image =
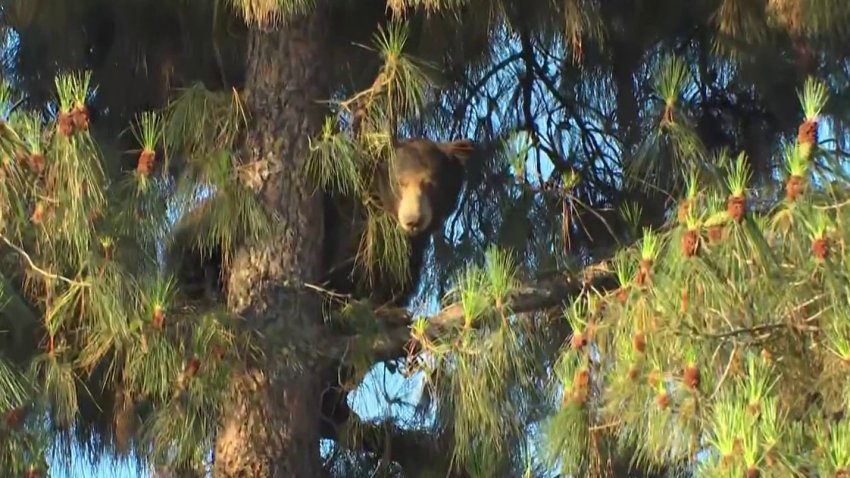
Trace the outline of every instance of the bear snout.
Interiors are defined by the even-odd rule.
[[[414,235],[422,232],[430,225],[432,214],[430,203],[425,195],[418,195],[418,197],[403,197],[399,204],[397,216],[400,225],[404,231],[410,235]]]
[[[415,215],[407,215],[400,219],[402,227],[409,232],[414,233],[421,229],[422,229],[421,220],[421,216]]]

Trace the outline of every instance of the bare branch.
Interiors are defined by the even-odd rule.
[[[89,287],[90,284],[73,280],[63,276],[51,273],[37,266],[26,251],[14,244],[4,236],[0,235],[0,240],[13,249],[25,259],[31,269],[48,278],[65,282],[69,284],[84,287]]]

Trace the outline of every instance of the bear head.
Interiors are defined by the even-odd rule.
[[[473,143],[466,139],[443,143],[417,138],[398,142],[395,146],[395,156],[393,161],[386,163],[379,168],[376,174],[376,187],[382,206],[395,217],[402,230],[410,237],[417,237],[427,235],[435,231],[455,209],[466,174],[467,163],[474,149]]]

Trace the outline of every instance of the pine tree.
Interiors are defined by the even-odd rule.
[[[574,476],[673,475],[726,476],[842,476],[850,471],[850,432],[842,414],[850,395],[844,371],[850,361],[848,319],[844,95],[848,7],[825,0],[650,2],[429,0],[359,2],[234,0],[206,5],[172,2],[47,2],[55,11],[34,10],[35,1],[4,1],[1,23],[19,36],[9,45],[0,97],[0,240],[4,244],[0,360],[0,469],[11,476],[44,474],[48,446],[83,447],[93,456],[135,454],[137,461],[196,477],[214,451],[214,476],[547,476],[553,469]],[[392,218],[371,206],[364,190],[364,165],[388,150],[390,137],[475,138],[480,154],[456,218],[433,241],[421,296],[439,297],[442,310],[424,316],[357,301],[328,310],[335,298],[316,291],[322,254],[321,189],[354,195],[370,213],[362,253],[367,262],[405,271]],[[398,416],[375,423],[352,414],[329,431],[320,427],[320,395],[345,362],[349,387],[377,364],[425,382],[411,425]],[[187,248],[218,255],[226,272],[221,298],[208,271],[177,268]],[[320,437],[335,442],[324,468],[320,454]],[[189,291],[186,273],[202,276]]]

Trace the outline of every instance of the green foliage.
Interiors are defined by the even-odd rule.
[[[200,183],[221,187],[233,173],[233,164],[230,160],[237,136],[245,127],[247,118],[241,99],[235,90],[231,92],[211,92],[199,84],[194,84],[182,91],[166,108],[163,121],[163,146],[170,155],[180,158],[187,163],[185,168],[181,169],[182,179],[177,188],[179,195],[184,196],[186,201],[193,201],[195,190]]]
[[[351,141],[349,137],[333,133],[334,124],[331,118],[326,118],[321,135],[314,141],[311,137],[311,148],[312,154],[305,167],[307,176],[325,191],[358,197],[362,197],[367,190],[362,171],[369,166],[366,155],[361,154],[356,144]]]
[[[640,143],[638,153],[632,162],[625,166],[626,182],[647,190],[663,190],[676,195],[680,194],[684,173],[702,173],[707,167],[706,160],[709,155],[693,127],[693,121],[687,114],[686,92],[693,84],[689,80],[688,67],[680,57],[667,57],[654,73],[654,86],[662,108],[658,114],[658,127],[652,129],[648,140]],[[671,176],[664,173],[671,171],[681,172]]]
[[[144,149],[153,150],[157,147],[163,135],[161,116],[157,112],[151,111],[143,113],[134,128],[133,133],[138,142],[142,145]]]
[[[812,470],[829,476],[843,469],[843,423],[832,426],[828,442],[819,426],[829,420],[831,412],[848,406],[848,382],[840,378],[846,366],[844,337],[848,297],[847,256],[842,252],[847,239],[847,189],[815,187],[791,205],[781,203],[767,210],[751,211],[755,217],[741,224],[723,223],[723,234],[709,239],[700,220],[655,232],[663,245],[646,273],[645,286],[624,297],[615,291],[606,295],[604,313],[579,305],[593,296],[577,298],[570,316],[574,337],[573,346],[561,352],[562,371],[557,373],[565,396],[564,406],[549,421],[545,440],[564,473],[581,474],[589,465],[593,448],[573,447],[568,442],[578,436],[588,443],[587,427],[604,427],[603,439],[616,441],[622,449],[636,449],[637,461],[645,466],[666,466],[683,461],[698,465],[697,476],[739,476],[748,470],[759,470],[762,474],[790,476]],[[726,189],[723,181],[691,182],[688,197],[692,216],[701,215],[711,196]],[[616,265],[622,288],[626,286],[638,263],[646,258],[655,238],[622,253]],[[575,399],[577,369],[588,370],[594,385],[587,403]],[[743,194],[746,175],[742,155],[727,179],[733,194]],[[686,227],[697,228],[699,247],[692,256],[683,242]],[[790,224],[784,229],[767,229],[771,214],[784,214]],[[808,402],[806,390],[817,390],[823,400],[818,406]],[[587,346],[575,348],[575,333],[590,339]],[[636,330],[645,336],[645,344],[637,345]],[[827,241],[828,247],[819,249],[818,240]],[[762,246],[770,249],[766,255],[758,252]],[[697,454],[707,456],[695,462]]]
[[[9,410],[13,408],[18,404],[23,401],[24,395],[24,390],[21,383],[21,379],[12,367],[3,360],[0,364],[0,383],[3,387],[2,397],[0,395],[0,406],[4,410]]]
[[[23,352],[29,364],[27,377],[35,389],[25,397],[10,387],[7,399],[30,403],[33,415],[45,416],[59,430],[75,429],[81,442],[113,441],[125,452],[128,438],[142,460],[185,467],[201,462],[212,440],[229,393],[229,376],[250,343],[216,304],[187,304],[169,271],[158,259],[158,250],[165,244],[165,260],[190,247],[204,253],[219,249],[226,264],[237,245],[267,237],[274,228],[250,186],[251,173],[240,168],[235,158],[238,139],[248,122],[238,92],[214,93],[197,83],[186,88],[163,110],[142,111],[127,129],[140,148],[137,168],[116,178],[107,176],[102,164],[113,159],[100,149],[89,126],[87,103],[92,96],[90,71],[57,76],[58,116],[46,123],[37,110],[16,111],[3,125],[2,148],[4,163],[2,237],[26,267],[20,292],[41,318],[42,350]],[[320,187],[359,198],[365,208],[367,225],[358,262],[368,270],[381,263],[393,265],[392,272],[407,279],[406,241],[394,220],[376,205],[365,188],[376,158],[392,161],[386,119],[414,115],[425,98],[426,77],[416,60],[403,53],[407,32],[406,26],[395,23],[375,36],[377,51],[385,63],[378,81],[358,106],[367,110],[364,133],[353,141],[327,127],[324,136],[312,140],[316,154],[306,169]],[[45,448],[34,448],[11,461],[7,469],[20,470],[38,461],[29,454],[45,453]],[[253,18],[272,20],[277,13],[245,4]],[[47,430],[36,430],[25,445],[44,447]],[[9,85],[3,83],[3,106],[10,108],[17,98]],[[116,400],[116,406],[91,414],[88,410]],[[178,223],[172,227],[171,211],[178,213]]]
[[[0,410],[8,416],[22,409],[21,424],[2,430],[9,437],[0,457],[3,472],[20,473],[31,468],[44,470],[44,457],[57,429],[67,437],[73,429],[81,442],[93,443],[96,435],[130,433],[137,450],[153,449],[145,459],[163,463],[194,464],[210,444],[226,399],[230,373],[237,364],[235,357],[249,346],[243,332],[235,330],[229,318],[200,313],[185,306],[172,278],[162,274],[156,251],[168,238],[167,203],[188,203],[186,191],[196,190],[200,178],[218,185],[211,213],[199,218],[200,246],[232,248],[235,242],[269,233],[268,225],[254,195],[236,186],[227,170],[233,166],[229,160],[214,162],[230,151],[240,111],[231,98],[214,97],[195,87],[164,116],[155,111],[144,113],[132,130],[145,149],[163,151],[175,150],[193,163],[195,175],[174,190],[165,181],[128,172],[118,178],[107,177],[102,164],[115,158],[103,157],[88,127],[86,102],[90,95],[90,73],[58,75],[59,116],[46,123],[38,111],[19,110],[4,123],[1,238],[21,269],[5,284],[3,321],[24,319],[17,311],[32,311],[41,323],[35,331],[39,346],[34,351],[25,341],[2,351],[26,364],[23,375],[0,357]],[[221,121],[193,115],[192,99],[216,113]],[[125,406],[91,413],[112,396],[121,398]],[[5,83],[4,108],[15,97]],[[19,328],[31,331],[34,324],[18,323]]]
[[[729,172],[729,178],[727,182],[728,187],[732,196],[736,196],[740,197],[744,195],[747,183],[751,177],[751,173],[747,167],[745,155],[740,153],[734,165],[734,169]]]
[[[687,464],[696,475],[739,476],[756,466],[764,476],[833,475],[848,464],[847,423],[826,416],[847,406],[848,294],[843,120],[848,7],[829,0],[752,2],[747,0],[634,2],[613,6],[595,1],[392,0],[384,3],[396,20],[372,36],[379,64],[372,86],[337,103],[338,114],[311,143],[314,154],[306,169],[317,187],[353,198],[364,206],[368,228],[361,241],[361,265],[386,265],[405,276],[403,242],[392,220],[365,194],[375,160],[392,160],[391,139],[398,135],[448,136],[463,131],[488,150],[483,178],[470,183],[457,229],[436,242],[428,291],[439,290],[445,277],[457,279],[449,299],[460,303],[464,321],[437,338],[426,319],[415,320],[411,332],[424,348],[429,395],[438,406],[434,437],[449,436],[455,457],[474,476],[508,476],[507,470],[530,470],[529,440],[540,439],[550,464],[578,477],[604,473],[610,459],[626,456],[646,471]],[[213,92],[194,82],[162,111],[147,111],[132,128],[140,148],[154,150],[163,174],[106,176],[103,164],[119,161],[104,140],[68,121],[90,99],[90,74],[57,76],[59,118],[46,120],[42,111],[21,110],[20,97],[5,81],[0,89],[0,234],[8,253],[10,287],[2,319],[31,316],[40,323],[38,350],[12,342],[0,363],[0,386],[18,384],[19,394],[0,389],[0,406],[29,403],[26,420],[0,452],[0,468],[19,474],[29,465],[39,465],[55,429],[96,422],[80,411],[109,395],[124,396],[140,425],[133,448],[158,463],[197,464],[208,450],[224,401],[227,379],[247,342],[226,315],[184,303],[157,257],[162,244],[232,251],[240,241],[257,239],[273,230],[251,191],[236,180],[251,174],[236,161],[239,137],[248,125],[238,91]],[[620,291],[584,291],[564,312],[513,313],[513,299],[528,292],[522,283],[601,260],[613,246],[586,239],[615,228],[586,226],[604,212],[619,211],[633,246],[618,251],[612,263]],[[20,49],[21,83],[35,90],[61,61],[50,55],[33,71],[22,58],[76,43],[70,27],[58,28],[46,19],[73,11],[78,3],[36,15],[29,0],[4,2],[3,15],[22,38],[36,36],[38,48]],[[227,3],[253,28],[281,28],[318,4],[309,0],[231,0]],[[798,120],[793,91],[808,49],[816,52],[823,81],[807,80],[798,96],[810,130],[776,154],[772,144]],[[154,64],[155,53],[128,50],[149,41],[128,30],[115,47],[127,65]],[[807,186],[795,199],[769,184],[779,162]],[[651,196],[683,197],[681,214],[661,229],[645,227],[671,213]],[[369,5],[354,4],[344,26],[373,31]],[[729,193],[745,197],[748,211],[740,224],[726,211]],[[413,57],[415,52],[444,67],[443,91],[429,88],[431,63]],[[822,114],[836,125],[834,147],[816,140]],[[339,50],[351,43],[339,34],[330,53],[346,75],[352,70]],[[30,366],[28,376],[17,377],[18,367],[6,354]],[[95,75],[100,83],[118,78],[104,68]],[[696,248],[685,255],[683,245],[696,231]],[[510,255],[493,250],[495,231]],[[571,328],[574,339],[563,344],[563,330]],[[352,452],[342,460],[370,461]],[[336,91],[358,90],[346,80]],[[758,128],[764,116],[779,124]],[[184,220],[173,228],[172,209]],[[556,170],[545,180],[547,159]],[[97,441],[81,432],[78,442]],[[81,56],[70,45],[66,57]]]
[[[821,113],[826,103],[828,96],[827,85],[811,77],[807,79],[802,92],[798,95],[806,120],[816,120]]]
[[[429,79],[416,59],[404,53],[405,44],[408,39],[408,29],[406,24],[396,23],[391,23],[387,29],[381,28],[375,36],[374,42],[383,65],[372,88],[375,93],[381,92],[380,103],[368,105],[372,108],[377,108],[391,120],[390,128],[395,128],[394,124],[397,118],[416,116],[425,99],[425,89]]]
[[[523,421],[524,412],[514,407],[523,407],[516,399],[527,394],[537,395],[539,383],[535,377],[541,377],[538,345],[532,341],[524,323],[512,317],[506,294],[519,285],[515,263],[508,254],[492,248],[487,251],[485,265],[468,269],[458,277],[453,295],[463,307],[465,321],[456,334],[430,341],[424,338],[423,346],[432,354],[433,364],[427,366],[428,382],[439,401],[439,414],[453,424],[454,451],[457,462],[483,476],[491,475],[504,466],[503,459],[522,441],[529,425]],[[415,324],[413,335],[417,336]]]

